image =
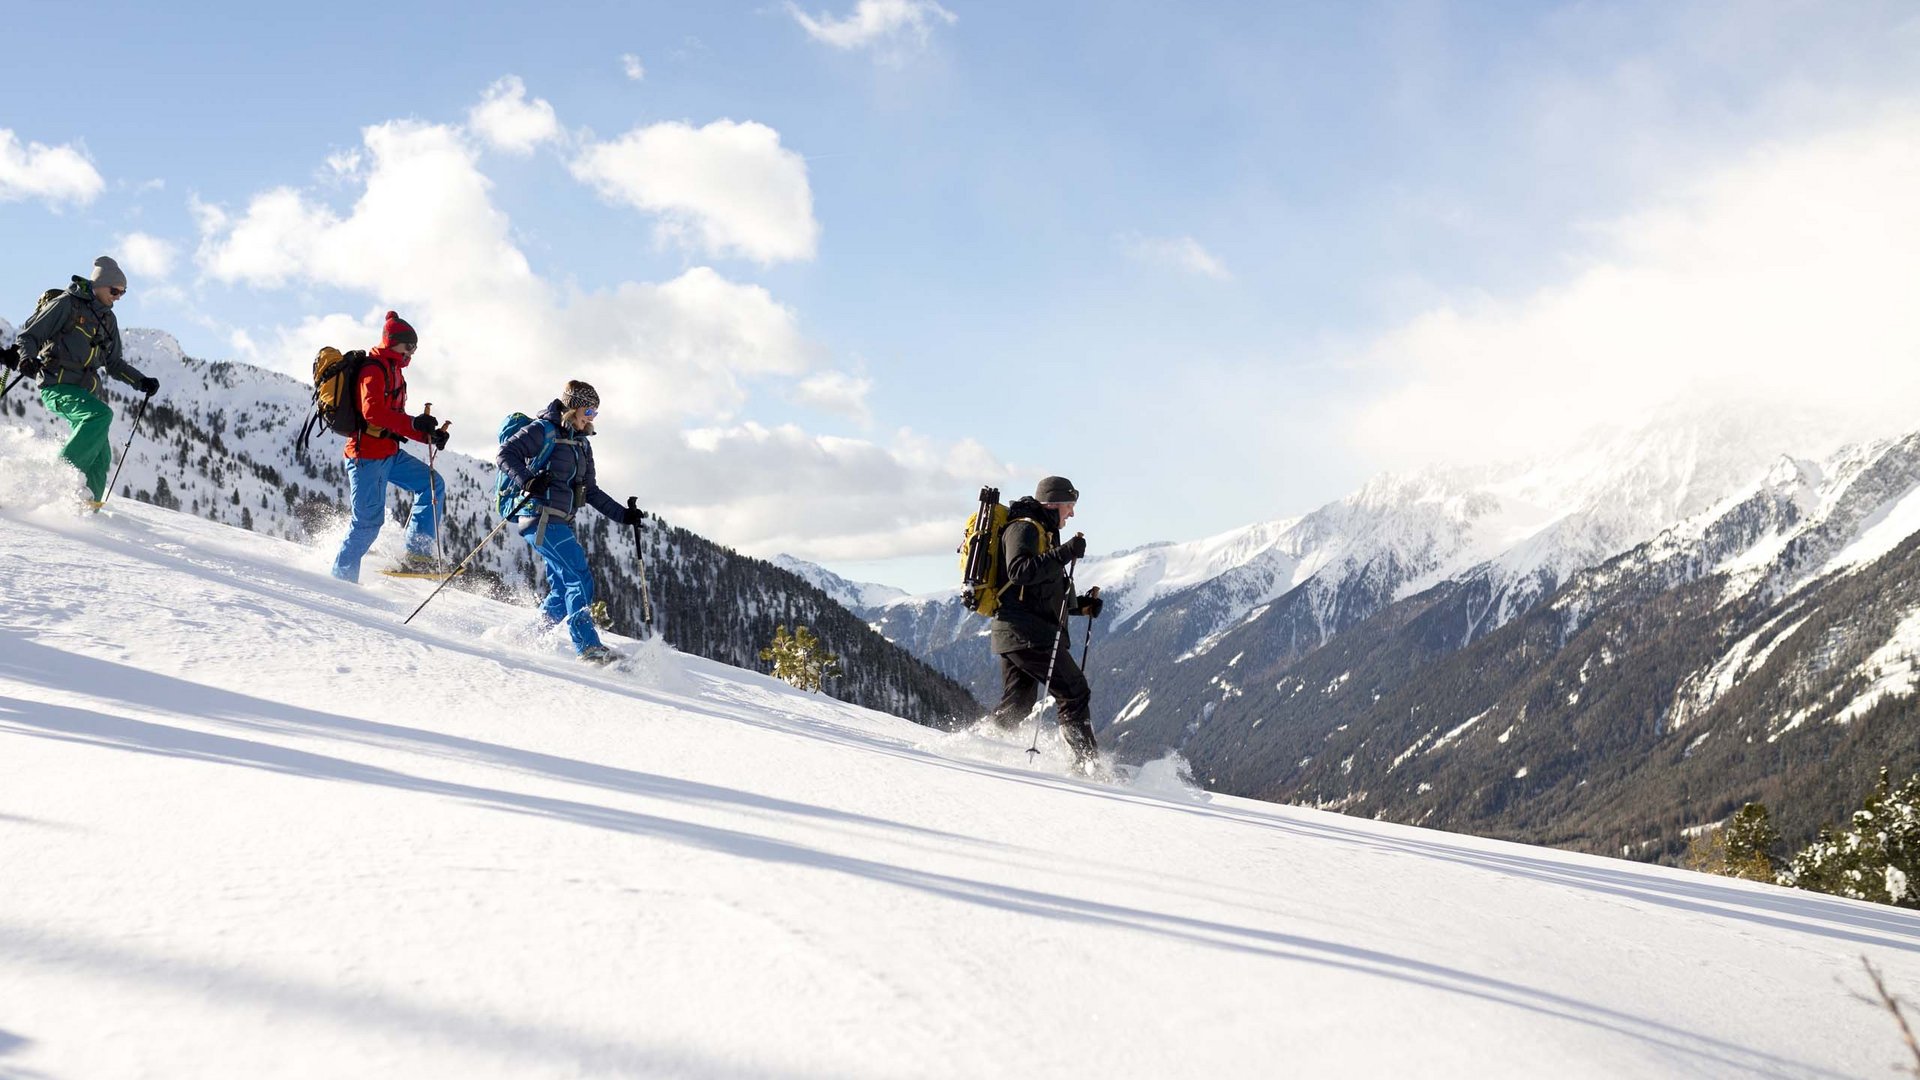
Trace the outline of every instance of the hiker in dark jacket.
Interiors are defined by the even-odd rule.
[[[1052,475],[1039,482],[1035,496],[1018,500],[1008,508],[1009,520],[1001,536],[1001,552],[1005,562],[1004,585],[990,629],[991,647],[1000,660],[1003,677],[1003,696],[992,717],[1002,728],[1015,729],[1033,708],[1043,684],[1053,693],[1060,731],[1081,769],[1091,766],[1097,750],[1090,721],[1090,687],[1072,656],[1066,620],[1074,615],[1098,616],[1102,603],[1096,588],[1085,595],[1074,594],[1070,568],[1086,552],[1086,541],[1080,532],[1062,544],[1060,529],[1073,516],[1079,493],[1067,479]]]
[[[550,590],[540,608],[551,623],[565,622],[580,658],[603,664],[616,657],[600,640],[589,609],[595,597],[592,575],[573,523],[585,503],[613,522],[636,525],[645,514],[613,499],[598,486],[590,440],[601,401],[591,384],[569,380],[561,396],[550,403],[535,422],[529,423],[501,444],[496,463],[527,497],[525,509],[515,516],[522,535],[544,563]]]
[[[126,361],[113,305],[127,290],[127,278],[111,257],[102,256],[94,261],[91,277],[74,276],[67,290],[40,308],[19,331],[15,346],[16,364],[24,377],[39,376],[41,401],[52,412],[67,420],[73,429],[61,455],[83,473],[96,507],[103,499],[113,457],[109,433],[113,413],[103,398],[103,372],[151,397],[159,388],[158,380],[144,375]]]
[[[400,445],[409,439],[444,449],[449,435],[431,415],[410,416],[406,411],[407,385],[405,371],[418,347],[418,337],[413,327],[391,310],[384,320],[380,346],[367,351],[370,360],[361,370],[356,391],[365,429],[350,438],[343,451],[349,482],[353,521],[332,566],[333,577],[357,583],[363,557],[373,544],[385,520],[388,485],[411,492],[415,497],[402,560],[390,570],[399,573],[427,573],[440,569],[431,554],[445,485],[422,461],[405,452]]]

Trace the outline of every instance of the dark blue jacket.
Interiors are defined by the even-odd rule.
[[[546,494],[538,502],[554,513],[570,520],[582,502],[589,503],[605,517],[619,522],[625,513],[625,507],[597,486],[589,433],[571,432],[561,421],[563,405],[556,398],[540,415],[557,433],[556,443],[542,472],[551,478]],[[501,445],[497,457],[497,465],[523,489],[534,474],[531,466],[544,444],[546,430],[540,423],[529,424]]]

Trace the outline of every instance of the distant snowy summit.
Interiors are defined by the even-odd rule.
[[[819,565],[782,553],[768,560],[775,566],[791,573],[819,589],[842,606],[855,611],[882,606],[908,596],[905,590],[886,585],[851,581]]]

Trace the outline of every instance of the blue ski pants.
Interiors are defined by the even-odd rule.
[[[444,483],[419,460],[402,451],[389,458],[374,460],[345,458],[354,521],[331,568],[334,577],[351,582],[358,582],[361,560],[374,542],[384,522],[388,484],[413,493],[415,497],[406,542],[409,551],[424,554],[432,550],[437,518],[444,508]],[[422,498],[431,486],[431,498]]]
[[[565,622],[576,650],[581,651],[601,643],[589,610],[594,598],[594,584],[584,551],[571,524],[550,519],[537,543],[536,518],[529,521],[521,531],[521,535],[543,561],[550,590],[540,606],[546,617],[555,622]]]

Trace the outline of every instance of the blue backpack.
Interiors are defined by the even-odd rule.
[[[541,450],[529,463],[530,471],[536,475],[544,469],[556,446],[557,432],[553,425],[544,419],[537,419],[520,412],[511,413],[503,422],[498,433],[498,443],[502,446],[530,424],[540,424],[544,431],[544,442]],[[497,469],[496,490],[496,512],[504,518],[519,505],[524,497],[522,491],[516,486],[510,473],[505,468]]]

